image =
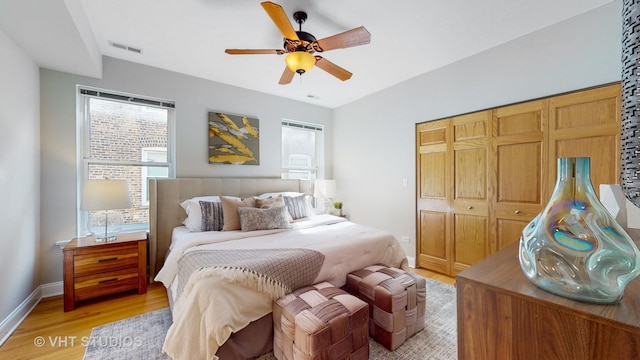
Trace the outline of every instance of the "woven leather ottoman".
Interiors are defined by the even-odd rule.
[[[377,341],[390,350],[395,350],[407,339],[424,328],[424,320],[426,305],[425,301],[426,295],[426,280],[400,269],[381,265],[374,265],[348,274],[346,286],[347,291],[357,296],[369,304],[370,314],[370,335]]]
[[[365,302],[326,282],[299,289],[275,301],[273,305],[274,339],[274,356],[280,360],[342,359],[367,360],[369,356],[368,329],[368,307]]]

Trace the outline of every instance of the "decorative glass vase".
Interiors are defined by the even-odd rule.
[[[581,158],[559,158],[557,166],[558,171],[556,185],[548,204],[523,230],[520,240],[519,260],[526,277],[537,286],[551,293],[579,301],[595,303],[616,303],[621,301],[626,285],[640,273],[640,251],[629,236],[600,202],[593,188],[590,178],[590,158]]]

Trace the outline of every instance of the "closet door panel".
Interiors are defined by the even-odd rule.
[[[595,191],[599,194],[599,184],[619,184],[620,158],[620,123],[621,95],[620,84],[615,84],[550,98],[549,121],[550,126],[549,153],[550,172],[548,182],[553,189],[557,174],[557,157],[591,157],[591,178]]]
[[[417,185],[417,192],[418,196],[416,204],[418,215],[416,221],[416,263],[420,267],[448,274],[450,273],[450,239],[451,185],[451,137],[451,122],[447,119],[417,125],[416,130],[417,159],[416,168],[418,178]]]
[[[420,198],[447,199],[447,191],[446,176],[442,176],[442,174],[446,174],[446,152],[431,152],[423,154],[420,154]]]
[[[506,144],[498,147],[497,152],[497,202],[502,203],[506,202],[511,203],[541,204],[541,198],[542,180],[540,175],[542,171],[542,142],[537,142],[514,144]]]
[[[495,166],[492,173],[495,177],[492,181],[496,187],[496,194],[491,200],[494,205],[494,211],[490,219],[490,235],[495,241],[495,247],[491,249],[492,253],[501,249],[505,246],[519,240],[520,234],[524,228],[542,209],[547,191],[546,148],[547,134],[548,100],[538,100],[494,109],[493,120],[493,132],[494,136],[492,150]]]
[[[487,243],[488,233],[488,217],[455,213],[454,218],[453,236],[455,240],[453,244],[453,268],[453,272],[457,273],[467,268],[486,257],[489,251],[489,244]]]
[[[419,245],[420,251],[418,255],[418,262],[419,266],[446,274],[450,273],[449,250],[449,246],[447,226],[448,222],[448,213],[422,210],[420,212],[420,230]]]
[[[530,221],[528,220],[512,220],[503,218],[499,218],[497,222],[497,249],[498,251],[519,240],[523,229],[527,226]]]
[[[556,157],[590,157],[591,161],[591,181],[595,191],[599,196],[599,184],[617,184],[619,181],[619,161],[615,161],[620,157],[618,148],[615,145],[619,139],[619,135],[606,135],[577,139],[572,139],[556,140]]]
[[[489,148],[492,126],[491,111],[483,111],[452,118],[454,136],[453,149],[453,220],[451,239],[451,259],[453,275],[469,267],[490,254],[493,242],[488,236],[490,207],[491,189],[489,185],[489,171],[491,164],[489,157]]]

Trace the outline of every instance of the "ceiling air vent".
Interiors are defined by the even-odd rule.
[[[137,48],[119,43],[113,42],[114,41],[109,41],[109,44],[114,47],[117,48],[124,50],[125,50],[139,54],[142,54],[142,49]]]

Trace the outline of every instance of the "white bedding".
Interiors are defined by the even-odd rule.
[[[348,273],[376,263],[399,267],[406,267],[406,255],[393,235],[385,231],[353,223],[339,217],[328,215],[319,215],[292,224],[293,229],[246,232],[239,231],[190,233],[183,227],[175,228],[170,252],[162,269],[155,278],[167,287],[183,279],[176,279],[179,258],[187,252],[202,249],[252,249],[275,248],[306,248],[318,251],[325,255],[325,260],[315,282],[327,281],[338,287],[344,286]],[[193,274],[173,309],[173,323],[166,337],[163,350],[174,359],[215,358],[214,354],[230,335],[270,312],[273,298],[268,295],[247,287],[234,284],[221,269],[207,269]]]

